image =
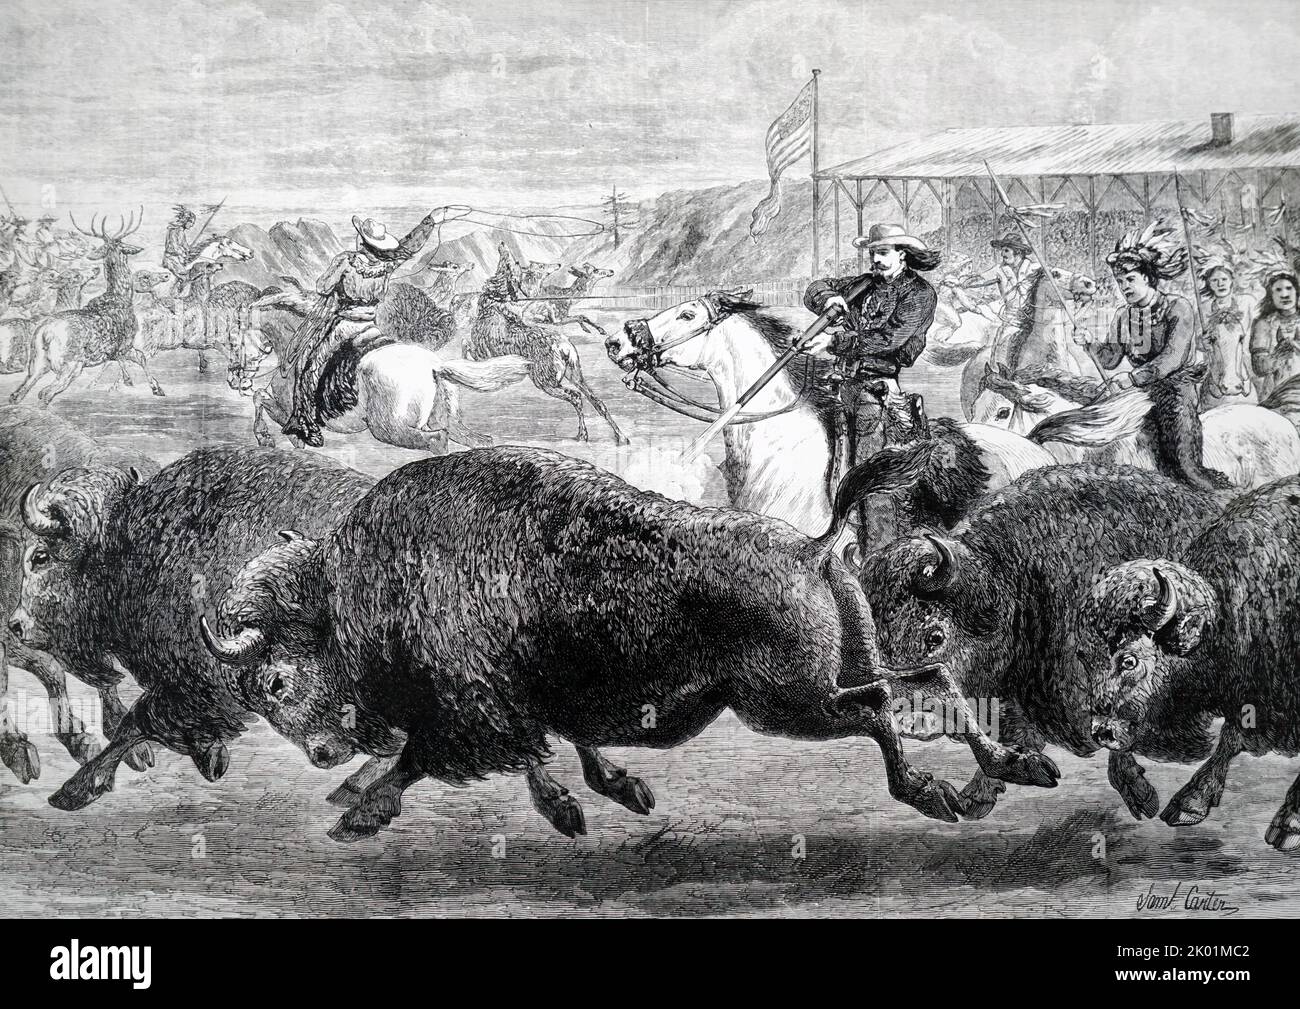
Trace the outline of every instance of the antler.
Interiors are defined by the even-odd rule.
[[[115,236],[119,240],[129,236],[139,229],[143,222],[143,206],[139,206],[139,220],[136,219],[137,215],[133,211],[124,230]]]
[[[70,210],[69,216],[75,228],[84,235],[90,237],[103,238],[101,232],[96,226],[96,220],[98,215],[92,214],[91,226],[89,231],[82,228],[75,220]]]

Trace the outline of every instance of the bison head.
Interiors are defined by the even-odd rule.
[[[1166,696],[1173,662],[1193,652],[1217,609],[1216,595],[1205,580],[1194,571],[1171,561],[1136,560],[1111,568],[1098,576],[1081,612],[1081,621],[1092,629],[1107,643],[1105,662],[1089,670],[1093,739],[1097,744],[1114,750],[1131,750],[1152,709]]]
[[[22,495],[20,511],[26,529],[19,604],[8,623],[8,630],[28,646],[51,652],[67,662],[54,629],[79,626],[86,596],[84,577],[102,564],[122,561],[105,557],[104,539],[106,518],[125,492],[140,479],[138,471],[99,466],[70,468],[58,474],[45,485],[35,484]]]
[[[330,622],[323,582],[319,544],[292,531],[282,532],[283,541],[263,552],[243,566],[220,602],[217,630],[202,616],[199,631],[210,654],[229,667],[228,682],[234,695],[250,710],[264,717],[276,731],[301,748],[315,766],[329,768],[351,759],[359,749],[374,753],[391,752],[391,733],[357,704],[350,673],[329,660]]]
[[[897,671],[939,666],[967,696],[997,696],[998,675],[1008,661],[1012,630],[1010,602],[984,562],[961,542],[928,534],[921,537],[895,541],[867,560],[859,575],[876,623],[882,666]]]

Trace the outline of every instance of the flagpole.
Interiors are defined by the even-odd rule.
[[[819,212],[820,201],[818,173],[819,169],[818,130],[818,80],[821,69],[812,69],[811,145],[812,179],[812,260],[810,276],[814,280],[820,273]]]

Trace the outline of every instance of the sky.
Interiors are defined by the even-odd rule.
[[[430,207],[457,201],[497,208],[588,205],[615,185],[635,197],[765,177],[763,133],[818,66],[821,84],[821,161],[826,166],[925,132],[946,127],[1206,118],[1211,111],[1300,112],[1300,24],[1285,5],[1251,0],[1169,3],[1055,0],[915,3],[745,0],[741,2],[550,2],[230,2],[226,0],[124,0],[60,3],[7,0],[0,14],[6,57],[0,64],[0,183],[21,209],[123,210],[141,203],[155,225],[174,202],[202,203],[228,196],[233,211],[260,222],[303,214],[336,220],[357,209]]]

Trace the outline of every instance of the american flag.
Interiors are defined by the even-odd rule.
[[[770,182],[770,192],[754,209],[751,216],[750,234],[755,240],[766,231],[771,221],[781,213],[779,179],[784,170],[806,155],[811,154],[814,81],[809,81],[793,102],[770,126],[766,135],[766,156]]]

